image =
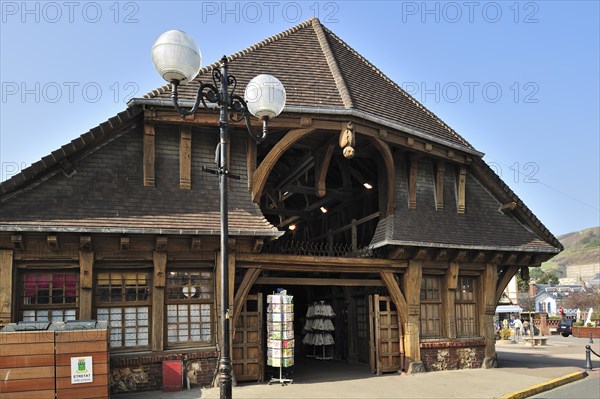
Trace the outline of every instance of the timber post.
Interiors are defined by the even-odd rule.
[[[2,249],[0,252],[0,325],[7,324],[12,321],[12,301],[13,293],[12,289],[13,285],[13,250],[8,250]]]
[[[495,291],[497,283],[497,265],[488,263],[482,275],[482,283],[481,292],[483,300],[479,308],[480,331],[484,338],[486,343],[485,350],[485,356],[483,362],[483,368],[493,368],[497,367],[497,358],[495,348],[495,331],[493,319],[497,303],[496,298]]]
[[[405,333],[404,337],[405,341],[405,354],[408,364],[408,373],[411,374],[425,371],[420,354],[420,293],[422,274],[422,262],[418,260],[410,260],[407,267],[404,280],[406,301],[408,313],[406,318]]]

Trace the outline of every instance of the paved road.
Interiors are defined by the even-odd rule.
[[[600,371],[593,371],[587,378],[543,393],[531,398],[546,399],[600,399]]]
[[[344,362],[336,362],[308,364],[313,371],[304,375],[299,372],[294,375],[294,384],[285,387],[263,383],[241,384],[233,389],[235,399],[279,399],[283,397],[292,399],[367,398],[495,398],[507,393],[524,389],[583,369],[585,358],[585,347],[589,340],[555,336],[548,339],[548,346],[532,348],[522,343],[514,344],[498,344],[499,368],[432,372],[413,375],[390,374],[379,376],[372,376],[365,365],[351,365]],[[114,395],[114,399],[214,399],[219,398],[219,390],[215,388],[201,390],[196,387],[191,390],[174,393],[150,392]],[[593,348],[600,354],[600,340],[596,340]],[[600,362],[594,361],[593,368],[600,368]],[[560,399],[581,399],[571,395]],[[600,399],[599,395],[591,398]]]

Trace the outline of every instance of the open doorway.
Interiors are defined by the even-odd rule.
[[[279,376],[279,369],[267,365],[268,342],[267,319],[267,296],[282,288],[293,296],[294,312],[294,365],[283,370],[288,377],[300,382],[336,380],[350,378],[367,377],[373,372],[400,371],[402,336],[397,313],[387,294],[387,290],[376,274],[338,273],[265,272],[252,287],[248,296],[253,303],[242,310],[244,321],[237,320],[236,337],[260,337],[253,348],[251,342],[234,342],[234,353],[238,349],[234,361],[238,381],[269,380],[272,375]],[[250,373],[246,380],[238,375],[244,370],[240,365],[262,366],[262,373]],[[306,339],[310,332],[306,322],[320,324],[313,332],[324,333],[318,340]],[[325,317],[314,317],[314,305],[329,307]],[[377,354],[375,348],[388,348],[391,354]],[[244,333],[244,329],[256,329],[254,333]],[[331,341],[323,340],[325,334],[330,334]],[[241,359],[253,353],[254,359]],[[245,326],[246,321],[252,321],[252,326]],[[388,366],[398,363],[396,369]],[[375,303],[373,298],[380,298]],[[313,306],[313,317],[310,310]],[[329,328],[322,327],[329,324]]]

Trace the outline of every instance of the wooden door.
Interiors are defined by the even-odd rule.
[[[262,294],[260,293],[253,295],[247,295],[243,308],[238,319],[234,333],[232,352],[232,366],[237,381],[262,381],[264,377],[264,372],[262,342],[263,311]]]
[[[391,297],[376,295],[371,295],[369,299],[371,350],[370,360],[371,368],[371,372],[379,374],[387,372],[395,372],[402,369],[402,365],[404,361],[403,340],[401,327],[397,311]]]

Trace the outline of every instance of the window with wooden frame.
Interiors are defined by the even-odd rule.
[[[96,274],[95,299],[97,320],[107,320],[110,327],[110,345],[111,349],[126,348],[134,348],[147,347],[150,341],[151,287],[151,276],[149,272],[143,271],[103,271]]]
[[[464,276],[459,276],[457,290],[456,288],[455,294],[456,333],[458,337],[474,337],[478,335],[477,300],[476,277]]]
[[[214,308],[214,273],[210,270],[193,271],[189,270],[171,270],[167,276],[166,299],[167,319],[167,345],[171,347],[195,343],[213,344],[214,340],[213,336]]]
[[[442,338],[442,305],[441,296],[442,276],[428,275],[422,276],[420,295],[420,334],[422,338]]]
[[[75,272],[47,271],[23,271],[20,275],[18,294],[19,296],[19,319],[23,321],[45,321],[54,322],[61,321],[76,320],[78,315],[79,281],[79,274]]]

